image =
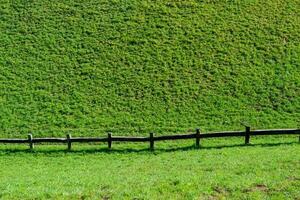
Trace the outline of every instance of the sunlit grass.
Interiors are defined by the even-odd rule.
[[[26,1],[22,0],[8,1],[3,0],[0,6],[0,126],[1,136],[26,136],[30,132],[38,136],[63,136],[69,133],[76,135],[99,135],[111,131],[118,134],[148,134],[151,130],[163,134],[185,131],[199,127],[206,131],[240,129],[241,122],[250,124],[254,128],[299,128],[300,111],[300,64],[300,21],[299,17],[300,5],[297,0],[264,0],[172,1],[97,0],[77,1],[72,0],[56,1],[32,0]]]
[[[166,142],[160,142],[156,144],[156,150],[152,152],[148,150],[148,144],[114,144],[112,150],[107,149],[106,144],[82,145],[76,145],[71,152],[66,151],[66,147],[61,145],[37,145],[34,151],[29,151],[25,145],[0,145],[0,193],[1,199],[41,199],[45,198],[66,199],[225,199],[296,199],[300,197],[299,189],[300,185],[300,166],[299,145],[297,136],[290,137],[266,137],[254,138],[251,145],[244,146],[241,138],[203,140],[201,149],[194,148],[194,141]]]

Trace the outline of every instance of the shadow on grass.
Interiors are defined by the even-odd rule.
[[[276,146],[287,145],[297,144],[300,142],[279,142],[277,143],[254,144],[246,144],[248,145],[242,144],[223,145],[215,146],[201,146],[197,148],[195,145],[193,145],[181,147],[162,148],[156,147],[155,150],[151,150],[148,148],[141,148],[137,149],[127,148],[120,149],[114,148],[110,149],[103,147],[96,149],[74,149],[70,150],[62,149],[39,149],[37,148],[32,150],[28,149],[0,149],[0,154],[15,154],[19,153],[38,154],[55,154],[59,153],[68,154],[94,154],[98,153],[117,154],[140,153],[155,154],[170,152],[182,151],[199,150],[199,151],[203,150],[207,150],[231,148],[236,148],[259,147],[257,146],[264,147],[272,147]]]

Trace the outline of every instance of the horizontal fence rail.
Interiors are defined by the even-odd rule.
[[[293,134],[298,134],[300,133],[300,129],[285,129],[287,130],[282,129],[279,129],[275,130],[257,130],[251,131],[251,135],[278,135]]]
[[[107,138],[101,137],[98,138],[94,137],[96,138],[91,137],[83,138],[79,137],[77,138],[70,138],[71,142],[83,143],[90,142],[107,142]]]
[[[28,143],[31,150],[34,148],[34,144],[39,143],[66,143],[69,151],[70,149],[71,151],[72,143],[77,143],[100,142],[107,142],[108,148],[112,148],[112,142],[150,142],[150,149],[153,150],[155,141],[177,140],[186,139],[196,139],[196,147],[199,147],[201,139],[205,138],[228,137],[245,137],[245,144],[250,144],[250,136],[271,135],[299,135],[299,143],[300,141],[300,129],[286,129],[264,130],[250,130],[250,127],[245,127],[245,131],[231,131],[223,132],[201,133],[200,129],[196,129],[195,133],[189,134],[166,135],[154,136],[154,133],[150,133],[148,137],[119,136],[112,136],[112,133],[108,133],[107,137],[74,137],[73,139],[69,133],[66,138],[34,138],[31,133],[28,135],[28,139],[0,139],[0,143],[17,143],[15,144],[24,143]]]
[[[119,136],[115,136],[111,138],[112,141],[125,142],[123,141],[130,142],[145,142],[150,141],[149,137],[131,137]]]
[[[190,139],[195,138],[196,134],[181,134],[179,135],[169,135],[157,136],[153,138],[155,142],[156,141],[171,140],[187,139]]]
[[[232,131],[230,132],[217,132],[202,134],[201,133],[200,138],[208,138],[223,137],[230,137],[245,136],[245,132],[239,131]]]
[[[28,143],[28,140],[24,139],[0,139],[0,143]]]

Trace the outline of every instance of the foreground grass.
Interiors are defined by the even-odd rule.
[[[0,126],[1,136],[24,136],[30,131],[39,136],[64,135],[70,132],[74,135],[92,135],[109,131],[133,134],[146,134],[154,130],[161,133],[181,131],[200,126],[204,131],[240,129],[240,121],[246,122],[257,128],[294,128],[299,126],[300,111],[300,7],[299,0],[205,0],[201,1],[195,0],[180,1],[170,0],[151,1],[143,0],[88,0],[84,1],[74,0],[59,1],[33,0],[2,0],[0,6]]]
[[[110,152],[103,145],[97,146],[74,146],[73,152],[66,152],[62,146],[36,146],[35,152],[28,152],[24,146],[0,145],[0,199],[41,199],[45,198],[64,199],[226,199],[300,199],[300,193],[300,148],[296,137],[264,137],[252,139],[253,145],[247,146],[240,145],[243,141],[237,138],[212,140],[203,140],[201,149],[195,149],[191,144],[195,141],[157,143],[155,152],[148,152],[148,144],[141,145],[133,144],[115,144]]]

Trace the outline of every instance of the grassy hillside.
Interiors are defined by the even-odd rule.
[[[192,0],[182,1],[90,0],[38,1],[28,0],[1,0],[0,7],[0,128],[1,136],[22,136],[30,131],[37,135],[63,135],[67,132],[77,135],[88,135],[99,134],[110,131],[126,134],[142,134],[152,130],[160,133],[183,131],[200,126],[204,131],[224,129],[239,129],[241,121],[247,123],[256,128],[300,127],[300,4],[298,0]]]

